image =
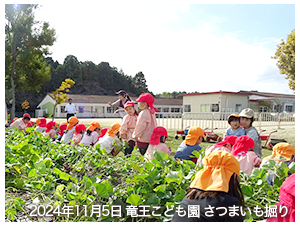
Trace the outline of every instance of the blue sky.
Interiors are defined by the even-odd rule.
[[[255,90],[270,92],[292,93],[287,84],[284,75],[280,75],[275,60],[271,59],[281,39],[286,39],[287,35],[295,28],[295,5],[289,4],[160,4],[127,3],[121,4],[98,3],[90,4],[80,3],[68,4],[63,2],[59,5],[46,1],[36,15],[38,19],[47,21],[55,28],[58,35],[58,40],[51,49],[53,53],[52,57],[62,63],[65,57],[70,54],[74,55],[81,61],[93,61],[96,65],[103,61],[109,62],[113,66],[123,70],[125,74],[134,76],[137,72],[142,71],[145,75],[149,89],[155,93],[167,91],[195,91],[204,92],[222,90],[228,91]]]
[[[251,43],[255,40],[259,40],[267,38],[285,38],[290,31],[295,28],[295,4],[221,4],[215,4],[211,5],[207,4],[208,5],[193,5],[190,15],[193,15],[195,20],[203,14],[206,17],[217,17],[221,19],[218,28],[218,32],[234,32],[232,33],[238,32],[238,38]]]

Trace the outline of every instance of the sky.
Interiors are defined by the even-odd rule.
[[[82,1],[73,3],[62,1],[58,4],[50,1],[42,1],[41,6],[36,13],[36,19],[49,22],[51,27],[55,28],[57,35],[57,40],[51,48],[52,58],[62,64],[67,55],[75,55],[79,61],[91,61],[95,63],[108,62],[112,66],[122,70],[125,74],[133,76],[141,70],[145,76],[149,90],[155,93],[178,91],[195,92],[254,90],[265,92],[291,93],[285,75],[280,74],[275,60],[270,58],[275,54],[277,44],[289,34],[295,27],[295,4],[198,4],[144,3],[130,2],[115,4]]]

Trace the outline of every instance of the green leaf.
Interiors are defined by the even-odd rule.
[[[33,169],[29,172],[28,177],[34,177],[37,171],[36,169]]]
[[[165,160],[167,160],[169,158],[167,153],[163,152],[155,151],[154,156],[158,161]]]
[[[96,190],[96,193],[101,197],[105,198],[109,196],[108,192],[106,188],[106,185],[104,184],[95,183],[94,185]]]
[[[22,188],[24,185],[24,180],[21,178],[16,178],[14,181],[16,187],[18,188]]]
[[[295,162],[291,162],[293,163],[289,163],[291,164],[288,166],[291,172],[294,173],[295,173]]]
[[[167,184],[166,186],[166,184],[163,184],[158,186],[154,189],[152,190],[156,192],[158,191],[164,193],[166,189]]]
[[[132,205],[137,206],[142,203],[141,198],[139,195],[135,194],[131,194],[126,200],[126,202]]]
[[[59,175],[60,179],[64,180],[69,181],[70,177],[72,176],[64,172],[61,172]]]
[[[145,165],[145,169],[148,171],[151,171],[153,167],[153,163],[149,162],[148,161]]]
[[[242,190],[244,195],[248,197],[252,197],[253,193],[254,195],[253,188],[254,187],[248,186],[242,186]]]
[[[194,150],[191,154],[190,157],[193,158],[197,158],[197,160],[200,156],[200,154],[198,150]]]
[[[54,174],[55,173],[59,175],[60,175],[61,171],[59,169],[55,168],[53,170]]]

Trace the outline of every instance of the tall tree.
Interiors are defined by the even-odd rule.
[[[278,46],[277,44],[277,49],[275,53],[275,56],[271,57],[274,59],[278,59],[276,64],[279,69],[281,74],[285,74],[287,79],[289,80],[289,86],[295,93],[295,28],[288,36],[286,42],[282,39],[280,44]]]
[[[82,78],[83,78],[80,66],[81,63],[78,61],[77,57],[76,57],[72,55],[69,55],[65,58],[64,62],[63,66],[64,66],[65,73],[64,77],[67,78],[72,78],[76,82],[82,82]]]
[[[38,91],[44,83],[50,80],[50,69],[45,60],[44,56],[49,54],[48,46],[52,46],[56,39],[55,34],[55,30],[50,28],[47,22],[42,23],[35,20],[34,15],[34,10],[39,6],[35,4],[23,4],[19,5],[7,4],[5,8],[5,69],[6,89],[10,90],[12,102],[11,111],[11,118],[15,118],[15,103],[16,101],[15,94],[17,90],[34,90]]]
[[[144,74],[142,72],[138,72],[133,78],[133,84],[136,90],[136,93],[139,94],[145,92],[149,92],[148,87],[146,83],[146,80]]]

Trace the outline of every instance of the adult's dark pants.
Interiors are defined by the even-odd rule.
[[[71,114],[67,113],[67,123],[69,119],[69,118],[75,115],[76,114]]]

